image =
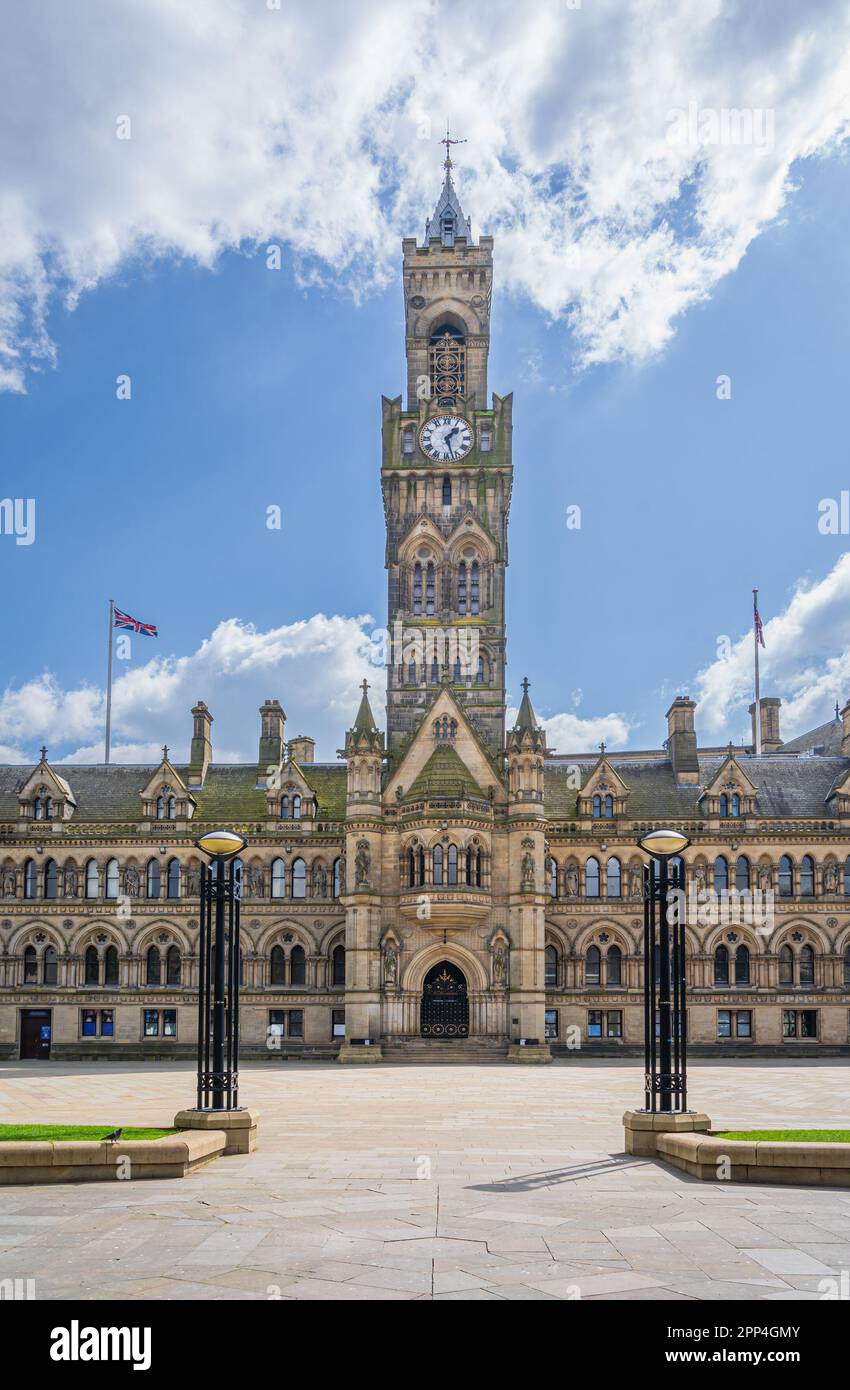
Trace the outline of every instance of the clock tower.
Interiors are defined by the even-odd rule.
[[[512,472],[511,447],[511,395],[486,399],[494,239],[474,236],[454,188],[448,136],[443,188],[420,245],[414,237],[403,240],[407,376],[407,400],[383,398],[382,478],[387,540],[389,656],[388,661],[387,721],[389,753],[399,753],[442,688],[449,686],[491,754],[501,753],[505,743],[505,575]]]

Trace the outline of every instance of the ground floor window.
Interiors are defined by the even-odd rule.
[[[818,1038],[818,1015],[816,1010],[783,1010],[783,1037],[788,1038]]]
[[[558,1010],[545,1010],[545,1035],[546,1039],[557,1039],[558,1035]]]
[[[177,1038],[177,1009],[144,1009],[144,1037]]]
[[[752,1010],[718,1010],[717,1019],[717,1037],[721,1039],[734,1037],[743,1038],[752,1038]]]
[[[345,1013],[344,1009],[336,1009],[332,1011],[332,1038],[345,1038]]]
[[[114,1037],[114,1011],[110,1010],[82,1009],[81,1014],[81,1037]]]
[[[275,1009],[269,1011],[268,1020],[268,1034],[270,1038],[281,1038],[286,1037],[303,1040],[304,1032],[303,1022],[304,1018],[303,1010],[285,1010]]]
[[[587,1034],[589,1038],[622,1038],[623,1034],[622,1025],[622,1010],[589,1010],[588,1015],[588,1027]]]

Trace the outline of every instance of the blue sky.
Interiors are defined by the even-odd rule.
[[[404,204],[382,230],[370,281],[368,241],[354,265],[326,248],[326,230],[317,225],[317,257],[307,231],[283,248],[281,271],[268,270],[263,245],[221,246],[200,265],[177,236],[157,254],[133,242],[70,307],[55,293],[42,324],[57,353],[53,364],[35,361],[23,388],[1,393],[2,495],[36,497],[37,541],[27,548],[0,537],[0,577],[5,595],[0,744],[8,758],[30,757],[44,736],[56,757],[97,758],[107,597],[161,629],[159,642],[136,640],[116,710],[116,742],[127,757],[146,756],[161,741],[185,751],[191,702],[202,696],[216,715],[215,746],[224,757],[254,756],[258,705],[267,695],[282,699],[290,731],[315,734],[321,755],[332,757],[354,712],[369,630],[386,620],[379,462],[380,396],[403,389],[403,336],[399,231],[419,235],[440,190],[440,153],[435,134],[404,181]],[[699,699],[705,742],[742,737],[748,725],[750,589],[759,584],[767,638],[763,693],[779,693],[787,705],[786,736],[826,719],[850,695],[844,538],[818,532],[818,501],[849,487],[846,372],[850,354],[847,159],[841,148],[791,162],[794,187],[730,268],[671,310],[661,344],[640,342],[639,321],[627,341],[589,361],[587,322],[600,316],[590,297],[551,313],[544,246],[521,205],[497,203],[490,147],[479,158],[473,140],[457,157],[457,187],[475,232],[496,233],[490,388],[515,394],[514,481],[508,580],[509,696],[515,701],[523,674],[561,752],[596,744],[657,746],[671,697],[685,690]],[[681,192],[666,203],[684,256],[690,232]],[[556,180],[551,195],[535,194],[534,216],[548,216],[563,194]],[[132,399],[116,400],[118,374],[132,377]],[[582,506],[582,529],[566,529],[566,507]],[[270,504],[283,508],[280,532],[264,525]],[[731,401],[716,399],[718,375],[731,376]],[[718,663],[718,641],[731,638],[732,660]],[[635,301],[654,292],[650,279],[633,290]],[[380,709],[382,672],[372,673]]]

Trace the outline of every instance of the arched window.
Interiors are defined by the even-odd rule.
[[[270,982],[272,985],[283,986],[285,983],[285,953],[281,945],[275,945],[272,949],[270,959]]]
[[[333,987],[340,987],[344,988],[346,971],[345,967],[346,961],[345,945],[339,944],[335,948],[332,954],[332,983]]]
[[[551,988],[558,988],[558,952],[554,945],[549,944],[545,948],[545,986]]]
[[[414,447],[414,432],[412,428],[406,428],[403,432],[403,453],[409,455],[413,453]]]
[[[306,866],[305,862],[302,858],[298,858],[293,861],[291,872],[291,897],[294,899],[302,899],[306,897]]]
[[[742,892],[750,888],[750,863],[746,856],[741,855],[736,861],[735,872],[735,886],[737,891]]]
[[[805,944],[800,951],[799,964],[799,984],[804,987],[814,987],[815,953],[813,947]]]
[[[282,819],[290,819],[290,802],[288,794],[281,797],[281,804],[280,815]]]
[[[339,857],[334,860],[332,868],[332,882],[333,884],[332,895],[334,899],[338,899],[341,892],[341,860]]]
[[[479,684],[485,684],[485,676],[484,659],[482,655],[479,655],[478,660],[476,674],[476,682]]]
[[[558,870],[557,861],[553,858],[549,858],[549,889],[551,898],[555,900],[558,896]]]
[[[791,859],[788,855],[784,855],[780,858],[778,879],[779,883],[779,895],[782,897],[793,897],[793,867]]]
[[[714,981],[715,985],[729,985],[729,953],[728,948],[722,944],[717,946],[714,953]]]
[[[728,863],[724,856],[721,855],[716,858],[714,866],[714,887],[717,892],[728,890]]]
[[[806,855],[800,860],[799,883],[799,893],[801,897],[806,896],[814,896],[814,882],[815,874],[813,857]]]
[[[176,899],[180,897],[180,864],[178,858],[173,858],[169,860],[167,868],[167,891],[166,896],[170,899]]]
[[[589,986],[600,984],[601,961],[601,954],[598,946],[591,946],[587,949],[585,963],[585,984]]]
[[[88,899],[98,898],[99,881],[97,861],[93,859],[89,859],[86,864],[85,869],[85,897]]]
[[[444,882],[444,851],[442,846],[438,844],[434,848],[432,852],[432,878],[434,886],[442,886]]]
[[[37,891],[37,873],[34,859],[27,859],[24,866],[24,899],[35,899]]]
[[[283,859],[278,857],[274,859],[272,865],[271,888],[271,894],[272,898],[283,898],[285,895],[285,865]]]
[[[439,664],[436,656],[433,656],[431,663],[431,668],[430,679],[432,684],[436,684],[439,680]]]
[[[411,659],[408,664],[408,673],[407,680],[409,684],[416,684],[417,676],[416,663],[414,659]]]
[[[109,945],[106,949],[104,957],[104,982],[106,986],[117,987],[119,983],[119,959],[117,949],[115,945]]]
[[[85,951],[84,962],[84,981],[86,985],[98,985],[100,964],[97,949],[94,945],[90,945]]]
[[[37,983],[37,953],[34,946],[30,945],[25,948],[23,955],[24,967],[24,984],[33,984]]]
[[[600,894],[600,869],[598,860],[592,856],[587,859],[585,869],[585,888],[586,896],[590,898],[597,898]]]
[[[117,858],[112,858],[107,861],[105,872],[105,898],[114,900],[118,898],[119,894],[119,867]]]
[[[423,594],[422,575],[422,565],[418,560],[414,565],[413,584],[413,610],[414,616],[422,616],[422,598]]]
[[[621,950],[616,944],[609,948],[606,958],[606,966],[607,984],[611,986],[615,985],[619,986],[622,982],[622,954]]]
[[[729,799],[726,793],[720,795],[719,812],[721,817],[726,818],[729,813]]]
[[[302,799],[300,795],[294,794],[292,801],[292,815],[293,819],[300,819],[301,815]]]
[[[468,594],[467,585],[467,567],[465,561],[461,561],[458,572],[458,611],[460,615],[466,615],[467,611]]]
[[[290,957],[290,983],[293,985],[300,985],[302,986],[306,984],[306,956],[303,947],[299,945],[295,945],[292,949]]]
[[[169,795],[167,799],[167,818],[172,819],[176,819],[176,800],[173,795]]]
[[[181,986],[181,954],[179,948],[176,944],[172,944],[168,949],[166,955],[166,981],[168,986]]]
[[[794,959],[791,947],[786,944],[779,950],[779,985],[793,985],[794,981]]]
[[[621,866],[618,858],[613,857],[608,860],[607,867],[607,881],[606,892],[608,898],[620,898],[621,894]]]
[[[50,859],[45,863],[44,874],[44,899],[56,899],[58,894],[58,872],[55,860]]]
[[[597,794],[593,796],[592,803],[592,814],[594,818],[601,818],[602,812],[602,803],[601,796]]]
[[[452,483],[450,477],[446,476],[443,480],[442,487],[442,504],[445,509],[450,509],[452,505]]]
[[[735,959],[734,976],[736,985],[750,984],[750,954],[749,949],[746,945],[742,944],[737,947],[735,954]]]
[[[153,945],[148,950],[146,956],[146,983],[150,986],[159,986],[161,983],[161,957],[160,952],[157,946]]]
[[[156,899],[160,898],[161,877],[160,862],[156,859],[151,859],[148,863],[146,873],[146,896],[150,899]]]
[[[458,853],[456,845],[449,845],[446,853],[447,883],[450,887],[457,885],[458,879]]]
[[[472,562],[471,568],[470,585],[470,606],[472,615],[478,615],[480,611],[480,570],[479,563],[477,560]]]
[[[165,818],[165,798],[161,795],[157,797],[156,804],[156,819],[160,820]]]
[[[850,855],[845,859],[844,870],[844,896],[850,896]]]
[[[36,796],[33,805],[34,820],[40,820],[45,818],[45,805],[43,796],[40,794]]]
[[[740,817],[740,794],[734,793],[731,800],[731,815],[734,817]]]
[[[435,569],[433,561],[428,561],[426,571],[426,585],[425,598],[426,616],[434,616],[435,610]]]
[[[53,946],[49,946],[44,950],[43,961],[43,981],[46,986],[53,986],[57,985],[58,979],[58,962],[57,953]]]

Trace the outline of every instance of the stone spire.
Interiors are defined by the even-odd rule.
[[[456,240],[463,240],[470,246],[474,244],[470,219],[465,217],[452,181],[451,172],[453,166],[450,154],[450,146],[466,142],[464,140],[451,139],[447,125],[447,136],[440,142],[446,145],[446,157],[443,165],[445,172],[441,193],[431,219],[426,223],[425,236],[425,243],[436,240],[447,246],[453,246]]]

